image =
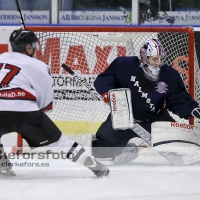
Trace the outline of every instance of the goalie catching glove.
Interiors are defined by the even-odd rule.
[[[197,123],[200,123],[200,108],[196,108],[192,111],[191,115],[192,113],[192,117],[193,115]]]
[[[175,152],[179,154],[184,155],[197,152],[200,146],[200,126],[195,126],[187,124],[175,122],[166,122],[158,121],[160,122],[156,122],[152,123],[151,128],[152,133],[151,134],[151,141],[152,147],[158,151],[173,152]]]

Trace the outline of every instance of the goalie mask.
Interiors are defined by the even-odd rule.
[[[160,78],[159,77],[163,63],[164,55],[165,57],[165,52],[163,47],[159,41],[155,39],[148,39],[143,45],[140,50],[139,55],[138,57],[141,63],[141,66],[144,73],[145,77],[152,81],[156,81]]]
[[[29,30],[14,30],[10,36],[9,41],[11,45],[13,53],[14,52],[18,52],[22,53],[25,52],[28,56],[27,50],[26,52],[26,47],[28,44],[32,46],[34,50],[39,50],[38,38],[37,37],[34,32],[33,32]],[[34,55],[30,55],[31,57]]]

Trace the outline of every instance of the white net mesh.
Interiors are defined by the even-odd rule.
[[[148,28],[143,32],[134,32],[134,27],[131,32],[123,32],[121,28],[119,33],[113,27],[113,33],[110,27],[109,32],[86,32],[84,28],[83,29],[79,28],[79,32],[71,32],[69,28],[62,31],[59,27],[57,32],[55,26],[52,31],[40,31],[34,30],[40,39],[41,50],[37,52],[37,58],[43,61],[51,67],[52,75],[54,79],[54,109],[49,115],[63,133],[68,134],[77,135],[85,133],[91,133],[95,134],[99,126],[106,118],[109,112],[108,107],[102,102],[97,100],[93,95],[89,93],[85,87],[73,80],[72,76],[65,72],[61,67],[61,63],[66,63],[72,70],[76,72],[92,86],[97,75],[105,70],[114,59],[119,56],[125,56],[136,55],[144,41],[150,38],[158,39],[164,46],[166,53],[165,63],[171,65],[179,71],[187,89],[189,90],[189,64],[191,60],[191,52],[189,52],[189,42],[190,35],[186,32],[179,32],[178,30],[170,31],[166,28],[161,32],[155,31],[154,28]],[[194,64],[194,71],[190,71],[190,73],[194,73],[195,89],[195,99],[200,103],[200,78],[199,67],[196,55],[195,53]],[[182,119],[174,117],[179,121]],[[195,52],[195,48],[191,50]]]

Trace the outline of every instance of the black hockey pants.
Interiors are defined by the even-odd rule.
[[[51,143],[55,142],[60,138],[61,134],[61,132],[57,127],[46,114],[41,111],[20,112],[6,111],[1,111],[0,114],[0,137],[5,134],[12,132],[17,132],[21,134],[23,138],[27,141],[30,147],[37,147],[47,145]]]

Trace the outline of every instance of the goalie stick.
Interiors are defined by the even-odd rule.
[[[177,166],[194,165],[200,165],[200,150],[199,150],[196,152],[191,154],[185,155],[179,155],[176,153],[171,152],[157,151],[161,156],[162,156],[169,162],[173,165]],[[81,83],[99,100],[103,100],[103,98],[100,94],[96,92],[96,90],[89,85],[85,80],[83,80],[73,71],[65,64],[63,63],[61,66],[70,74],[72,75],[75,80]],[[151,147],[151,134],[148,132],[142,127],[139,124],[135,123],[133,128],[131,130],[134,132],[141,138]]]

